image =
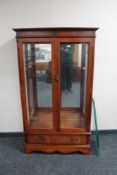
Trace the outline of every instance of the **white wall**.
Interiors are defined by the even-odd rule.
[[[20,99],[19,82],[18,74],[17,55],[16,45],[15,38],[15,34],[11,29],[17,27],[21,28],[26,27],[101,27],[97,33],[96,45],[95,58],[95,65],[94,88],[94,97],[96,102],[97,110],[98,117],[99,129],[117,129],[117,41],[117,33],[116,35],[117,27],[117,1],[115,0],[19,0],[0,0],[0,132],[16,132],[23,131],[21,105]]]

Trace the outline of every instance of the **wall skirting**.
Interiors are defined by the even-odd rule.
[[[0,137],[23,137],[24,135],[24,133],[22,132],[0,132]]]
[[[24,135],[24,133],[22,132],[0,132],[0,137],[23,137]],[[97,131],[99,132],[99,136],[101,134],[117,134],[117,129],[113,129],[115,130],[101,130]],[[91,131],[92,134],[94,134],[94,131]]]

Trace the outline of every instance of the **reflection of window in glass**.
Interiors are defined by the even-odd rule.
[[[81,58],[82,54],[81,56],[82,50],[82,44],[75,44],[73,58],[73,65],[77,67],[81,67]]]
[[[35,50],[36,60],[39,60],[43,62],[44,60],[49,61],[51,60],[51,45],[49,44],[35,44]]]

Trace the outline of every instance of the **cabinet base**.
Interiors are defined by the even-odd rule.
[[[84,154],[89,154],[90,152],[90,145],[52,145],[54,146],[46,145],[30,144],[26,143],[28,144],[25,144],[25,153],[37,152],[52,153],[54,152],[67,153],[80,152]]]

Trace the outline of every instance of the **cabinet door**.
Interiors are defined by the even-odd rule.
[[[58,87],[59,85],[60,95],[60,129],[72,129],[85,128],[87,124],[86,125],[87,120],[90,120],[89,108],[91,108],[91,87],[89,89],[89,83],[91,85],[91,79],[90,75],[91,71],[88,75],[89,69],[89,65],[91,60],[90,57],[92,57],[91,53],[91,49],[90,44],[91,46],[91,40],[89,39],[81,39],[69,38],[65,39],[58,39],[57,44],[58,49],[56,50],[59,50],[58,56],[59,62],[59,73],[60,81]]]
[[[54,85],[56,81],[52,79],[54,71],[54,61],[53,56],[54,58],[53,49],[54,45],[52,39],[23,39],[21,40],[22,48],[22,58],[24,66],[24,70],[25,88],[25,98],[27,106],[27,117],[25,115],[24,118],[29,118],[28,119],[30,128],[35,129],[53,129],[54,127],[54,106],[54,96],[53,98]],[[21,72],[20,73],[21,77],[23,76]]]

